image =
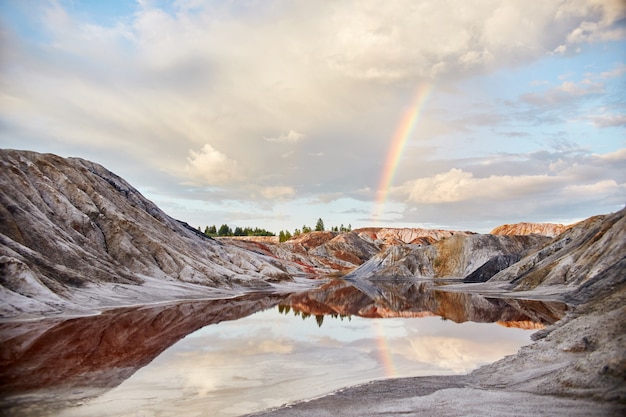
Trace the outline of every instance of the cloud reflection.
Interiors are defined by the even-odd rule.
[[[493,324],[465,323],[461,325],[435,317],[421,318],[364,319],[355,316],[350,321],[326,317],[323,327],[318,327],[314,319],[303,320],[299,316],[279,314],[277,310],[267,310],[237,321],[207,327],[182,340],[117,388],[80,408],[82,413],[99,413],[116,398],[124,398],[128,392],[140,392],[140,408],[136,403],[130,404],[127,410],[115,409],[119,414],[132,413],[133,409],[159,409],[163,415],[172,415],[195,410],[210,410],[211,415],[236,415],[282,404],[288,401],[313,397],[349,385],[390,376],[381,358],[387,356],[397,377],[433,374],[453,374],[463,372],[513,353],[522,345],[530,342],[528,331],[509,329]],[[154,399],[154,391],[181,392],[178,396],[168,398],[165,412],[162,402]],[[379,333],[373,332],[373,326],[379,327]],[[389,351],[380,352],[383,344]]]

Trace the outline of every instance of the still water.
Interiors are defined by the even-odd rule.
[[[446,293],[427,283],[405,282],[370,282],[365,285],[335,280],[313,291],[288,295],[254,294],[234,300],[201,301],[109,311],[99,316],[2,326],[0,332],[3,336],[2,411],[14,415],[76,416],[236,416],[322,395],[345,386],[391,377],[465,373],[483,364],[495,361],[529,343],[533,330],[557,319],[564,311],[564,306],[554,303],[488,299],[475,294]]]

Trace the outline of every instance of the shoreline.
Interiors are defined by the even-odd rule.
[[[437,417],[470,416],[518,416],[547,415],[561,417],[614,416],[626,413],[626,405],[617,403],[594,401],[589,399],[531,393],[506,389],[488,389],[478,386],[471,373],[462,375],[413,377],[372,381],[364,384],[345,388],[314,399],[300,401],[263,411],[245,415],[241,417],[314,417],[325,416],[348,417],[381,415],[424,416]]]

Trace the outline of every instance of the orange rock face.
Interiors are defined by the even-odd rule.
[[[560,224],[546,223],[542,223],[520,222],[522,223],[510,224],[504,224],[493,229],[489,234],[498,235],[521,235],[538,234],[550,237],[554,237],[559,235],[570,227]]]

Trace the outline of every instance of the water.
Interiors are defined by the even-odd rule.
[[[99,316],[66,320],[56,320],[2,327],[0,331],[12,344],[3,344],[3,359],[13,358],[14,362],[3,369],[3,408],[14,415],[103,416],[167,416],[190,415],[235,416],[325,394],[343,387],[381,378],[463,373],[517,351],[521,345],[530,343],[531,330],[556,319],[564,310],[563,305],[515,300],[488,299],[475,294],[444,293],[429,283],[405,282],[369,282],[366,287],[337,279],[314,291],[289,295],[255,294],[240,299],[191,302],[116,310]]]

